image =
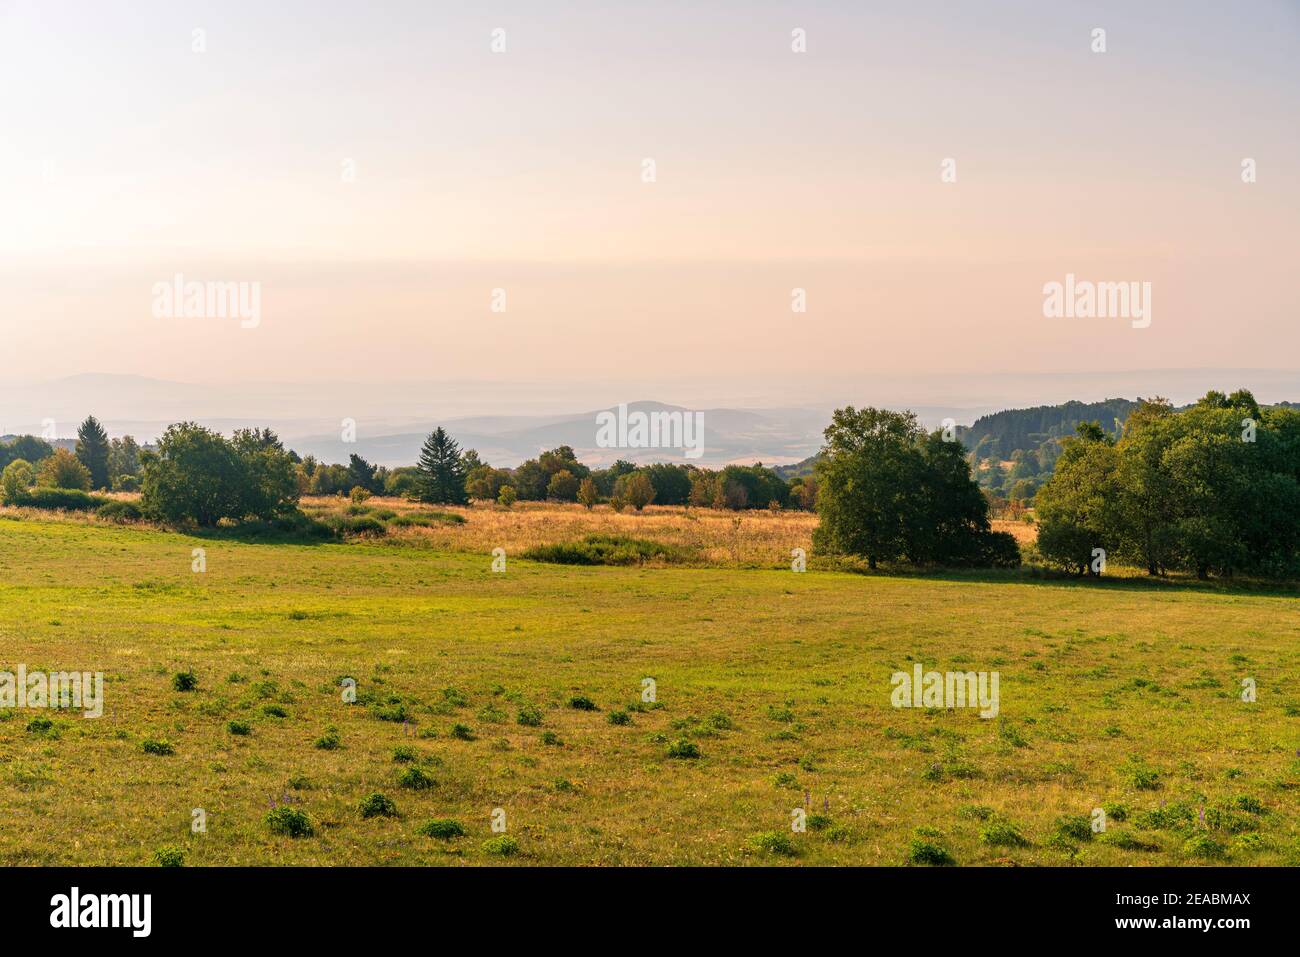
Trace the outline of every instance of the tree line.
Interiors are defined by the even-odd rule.
[[[441,426],[427,436],[415,465],[386,469],[352,453],[347,464],[320,463],[314,456],[299,457],[270,429],[239,429],[230,438],[191,422],[170,425],[154,446],[142,449],[130,436],[110,441],[99,422],[91,416],[82,424],[75,454],[26,435],[0,447],[4,503],[87,509],[105,501],[82,493],[100,490],[141,491],[140,514],[159,520],[213,526],[224,520],[268,519],[294,512],[302,495],[393,495],[427,503],[465,505],[472,499],[492,501],[507,508],[517,501],[577,502],[589,508],[606,502],[619,511],[629,507],[639,511],[652,504],[744,509],[815,508],[816,480],[809,476],[787,482],[764,465],[730,466],[716,470],[669,464],[638,466],[622,460],[600,470],[582,464],[570,446],[559,446],[513,469],[495,468],[482,461],[475,450],[463,450]]]
[[[1241,390],[1228,395],[1212,390],[1191,407],[1179,411],[1163,398],[1142,401],[1130,414],[1118,439],[1094,422],[1079,425],[1076,437],[1066,440],[1053,475],[1035,496],[1039,551],[1048,562],[1081,573],[1099,573],[1099,558],[1146,569],[1153,576],[1180,570],[1201,577],[1249,574],[1278,579],[1300,576],[1300,412],[1286,407],[1262,408],[1249,391]]]
[[[75,453],[27,435],[0,446],[0,498],[4,503],[73,508],[104,502],[86,494],[97,489],[139,487],[141,514],[167,522],[205,525],[294,514],[302,494],[400,495],[428,503],[555,501],[641,510],[651,504],[735,509],[794,508],[816,510],[820,518],[813,542],[821,552],[862,556],[871,568],[894,560],[923,565],[1015,566],[1021,557],[1012,535],[990,531],[989,497],[972,474],[972,458],[960,442],[923,430],[912,413],[849,407],[835,411],[812,472],[786,480],[762,464],[711,469],[661,463],[641,467],[622,460],[599,470],[582,464],[570,446],[556,447],[512,469],[493,468],[438,427],[426,438],[415,466],[385,470],[353,454],[346,465],[326,465],[288,450],[270,429],[243,429],[229,438],[191,422],[171,425],[153,447],[140,448],[130,437],[111,440],[92,416],[79,427]],[[1264,407],[1242,389],[1229,395],[1211,391],[1191,407],[1176,409],[1165,399],[1139,400],[1117,436],[1097,422],[1079,423],[1076,436],[1064,439],[1055,469],[1036,495],[1037,552],[1050,564],[1080,573],[1098,573],[1107,561],[1144,568],[1153,575],[1300,577],[1300,411],[1284,406]]]

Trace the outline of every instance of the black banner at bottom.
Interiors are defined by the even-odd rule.
[[[946,936],[962,926],[996,933],[998,942],[1136,937],[1185,943],[1195,936],[1220,946],[1282,934],[1294,895],[1295,871],[1284,869],[806,869],[545,869],[512,867],[493,869],[234,868],[230,869],[8,869],[0,872],[8,929],[22,939],[46,936],[112,939],[128,945],[167,942],[339,943],[358,940],[356,933],[434,926],[526,931],[534,941],[570,939],[584,927],[625,920],[631,939],[654,924],[665,932],[681,921],[696,935],[714,928],[731,943],[748,938],[767,944],[787,935],[806,942],[853,927],[855,935],[903,928]]]

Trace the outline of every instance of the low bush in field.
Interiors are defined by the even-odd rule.
[[[516,839],[507,835],[500,835],[484,842],[482,848],[485,853],[497,856],[515,856],[519,851],[519,845]]]
[[[296,838],[310,836],[314,833],[314,827],[306,814],[299,809],[286,806],[278,806],[270,811],[265,818],[265,822],[270,830],[274,833]]]
[[[1031,844],[1019,831],[1015,826],[1007,822],[995,822],[984,829],[981,833],[981,840],[986,844],[997,847],[1027,847]]]
[[[398,780],[399,786],[413,790],[425,790],[435,786],[436,781],[418,767],[409,767],[401,773]]]
[[[689,560],[690,554],[682,548],[651,541],[622,536],[596,535],[592,534],[577,542],[537,546],[524,551],[522,558],[551,563],[578,565],[630,565],[653,561],[661,561],[667,563],[679,563]]]
[[[667,749],[667,756],[671,758],[686,759],[698,759],[701,755],[699,748],[694,743],[680,739],[671,743]]]
[[[466,834],[465,828],[457,821],[453,819],[431,819],[417,828],[417,832],[425,836],[449,840],[455,837],[460,837]]]
[[[792,839],[779,831],[770,831],[753,835],[750,839],[750,845],[756,852],[777,856],[792,857],[797,856],[798,850]]]
[[[156,864],[161,867],[179,867],[183,866],[184,854],[183,850],[173,845],[167,845],[157,849],[154,855],[154,859]]]
[[[367,796],[360,804],[360,811],[363,818],[369,818],[378,816],[393,817],[398,815],[397,807],[391,799],[380,793],[376,792]]]
[[[909,864],[936,866],[949,866],[955,864],[955,860],[949,852],[935,843],[919,839],[913,839],[910,843],[907,858]]]
[[[395,516],[389,523],[392,527],[433,527],[440,524],[464,524],[466,520],[463,515],[443,512],[421,512]]]
[[[144,516],[141,510],[133,502],[119,501],[110,501],[94,510],[97,517],[116,522],[130,522],[142,520]]]
[[[387,527],[379,520],[369,516],[353,516],[336,514],[323,517],[320,522],[334,534],[338,537],[352,537],[381,536],[387,533]]]
[[[113,501],[103,496],[95,495],[80,490],[38,486],[29,490],[12,504],[41,509],[59,509],[71,511],[88,511],[108,505]]]

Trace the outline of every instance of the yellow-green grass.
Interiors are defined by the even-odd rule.
[[[1200,834],[1222,847],[1229,864],[1286,864],[1300,859],[1296,809],[1300,790],[1300,618],[1294,596],[1174,585],[1029,580],[1011,575],[881,576],[734,568],[587,568],[534,564],[511,557],[505,573],[492,573],[490,555],[444,552],[383,541],[316,545],[260,544],[27,516],[0,519],[0,669],[104,671],[106,711],[98,720],[53,711],[54,734],[26,731],[33,709],[0,712],[0,864],[145,864],[166,844],[183,849],[186,864],[903,864],[914,838],[943,848],[960,864],[1200,864],[1186,842]],[[1000,672],[1000,719],[985,721],[972,712],[892,708],[890,675],[919,661],[928,669]],[[1105,839],[1052,840],[1056,821],[1114,801],[1129,806],[1129,820],[1110,823]],[[338,679],[355,675],[361,697],[400,697],[414,723],[379,721],[365,703],[344,704]],[[1207,809],[1207,824],[1139,830],[1134,818],[1165,803]],[[273,835],[263,819],[286,796],[313,821],[313,837]],[[407,745],[437,786],[421,791],[400,788],[393,748]],[[493,808],[502,808],[520,853],[506,858],[485,852]],[[642,678],[655,678],[659,706],[612,725],[607,714],[640,699]],[[792,834],[790,816],[806,795],[832,826]],[[980,836],[994,821],[1012,822],[1031,846],[990,846]],[[376,790],[392,798],[402,816],[362,818],[359,803]],[[430,818],[456,818],[468,834],[445,841],[416,832]],[[757,849],[765,831],[789,836],[793,858]],[[667,758],[668,744],[683,737],[701,749],[698,760]],[[1158,771],[1157,790],[1138,790],[1131,769],[1135,764]],[[1161,849],[1138,852],[1111,843],[1122,832]],[[167,739],[176,753],[158,757],[142,750],[144,739]],[[192,668],[198,690],[173,691],[172,675]],[[1244,796],[1260,803],[1266,814],[1221,810]],[[541,726],[516,723],[523,705],[541,708]],[[333,725],[342,745],[335,751],[313,745]],[[191,834],[191,809],[205,809],[207,833]],[[1254,678],[1259,700],[1241,701],[1241,679]],[[569,708],[572,695],[589,695],[600,711]],[[190,570],[194,547],[206,548],[206,573]],[[473,741],[450,736],[455,723],[473,728]],[[229,721],[247,721],[251,735],[231,735]],[[469,701],[458,708],[443,693],[450,687]]]

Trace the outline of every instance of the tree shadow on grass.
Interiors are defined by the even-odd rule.
[[[236,524],[213,527],[193,527],[176,529],[194,538],[222,542],[235,542],[243,544],[284,545],[312,545],[337,544],[343,541],[330,527],[310,519],[304,520],[295,518],[281,520],[242,522]]]
[[[1189,592],[1211,594],[1300,598],[1300,583],[1247,578],[1201,580],[1185,575],[1151,577],[1133,569],[1122,569],[1121,575],[1081,576],[1036,566],[1006,569],[919,568],[910,566],[892,565],[873,572],[862,567],[843,565],[832,570],[872,577],[900,578],[985,584],[1015,584],[1133,592],[1153,592],[1172,595]]]

